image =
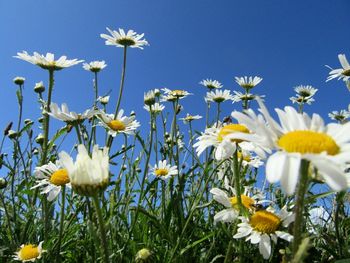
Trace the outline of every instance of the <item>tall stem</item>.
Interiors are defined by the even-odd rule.
[[[17,128],[17,132],[19,133],[22,119],[23,109],[23,100],[22,85],[19,85],[19,94],[18,98],[19,108],[19,116]]]
[[[47,155],[48,149],[47,150],[48,145],[49,127],[50,116],[46,113],[44,115],[44,135],[43,148],[43,152],[42,156],[41,165],[43,165],[45,164],[47,159]],[[49,70],[49,86],[47,102],[45,111],[47,112],[50,112],[50,107],[52,94],[54,83],[54,70],[50,69],[52,70]]]
[[[127,46],[124,46],[123,67],[122,65],[122,68],[121,79],[120,83],[118,99],[116,106],[114,117],[114,119],[116,118],[119,110],[120,105],[123,92],[125,76],[126,68]],[[113,140],[113,137],[111,136],[109,136],[107,144],[107,147],[110,148],[112,144]]]
[[[99,225],[101,242],[102,243],[102,247],[104,258],[104,263],[109,263],[109,259],[108,246],[107,242],[106,235],[105,227],[103,218],[97,194],[92,197],[96,211],[98,221]]]
[[[302,240],[303,228],[304,224],[304,220],[303,216],[304,208],[305,195],[308,188],[308,175],[309,161],[305,160],[301,160],[300,175],[300,179],[297,193],[295,209],[294,211],[295,215],[294,227],[293,232],[294,237],[293,246],[293,256],[295,256],[298,250],[300,244]]]
[[[120,84],[119,91],[118,99],[115,112],[115,115],[116,117],[119,110],[120,105],[123,91],[124,86],[124,82],[126,69],[126,64],[127,50],[127,46],[124,47],[123,65],[122,69],[121,80]]]
[[[66,188],[64,184],[62,187],[61,203],[60,218],[60,224],[58,241],[58,245],[56,257],[56,262],[61,262],[61,255],[60,257],[61,245],[62,239],[64,226],[65,212],[65,198]]]

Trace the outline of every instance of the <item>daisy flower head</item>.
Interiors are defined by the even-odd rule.
[[[48,251],[42,249],[42,245],[43,241],[42,241],[38,244],[40,245],[28,244],[22,244],[19,250],[14,254],[13,259],[18,261],[27,262],[33,262],[37,259],[40,259],[43,253]]]
[[[233,99],[231,94],[230,91],[231,90],[214,90],[216,91],[207,92],[205,99],[206,102],[213,102],[220,103],[228,100],[232,100]]]
[[[52,201],[57,198],[62,188],[66,186],[70,188],[71,187],[70,180],[68,175],[68,171],[61,166],[59,162],[54,163],[50,162],[49,163],[39,167],[36,167],[34,174],[37,179],[37,184],[30,189],[38,188],[38,187],[42,188],[41,194],[47,194],[47,200]]]
[[[100,124],[108,130],[108,134],[109,134],[114,137],[119,133],[123,133],[125,134],[132,135],[134,134],[136,129],[140,126],[139,122],[135,120],[135,115],[130,115],[129,117],[125,116],[122,115],[124,115],[124,111],[122,108],[118,113],[116,117],[112,114],[107,114],[101,111],[97,116],[101,121]]]
[[[334,69],[327,65],[325,66],[331,69],[331,70],[327,79],[326,82],[336,78],[338,78],[338,80],[343,79],[341,80],[348,81],[350,78],[350,65],[345,55],[346,54],[339,54],[338,57],[339,60],[342,67],[343,68]]]
[[[93,61],[89,63],[83,63],[83,67],[86,71],[90,71],[94,73],[98,73],[99,72],[107,66],[108,65],[104,62],[106,61]]]
[[[202,116],[198,115],[191,115],[188,113],[187,112],[186,117],[182,118],[179,119],[181,120],[185,123],[183,124],[186,124],[193,121],[193,120],[197,120],[202,118]]]
[[[213,127],[206,128],[203,134],[197,138],[198,141],[194,145],[198,156],[207,148],[213,146],[215,149],[215,158],[218,160],[222,160],[231,157],[236,150],[236,144],[239,144],[244,141],[240,139],[231,139],[231,134],[237,133],[241,134],[242,133],[250,133],[246,126],[239,124],[233,124],[233,123],[225,125],[219,123],[212,126]]]
[[[24,84],[25,80],[25,78],[23,77],[15,77],[13,80],[13,81],[15,84],[20,86]]]
[[[146,105],[145,104],[143,108],[149,112],[156,114],[158,114],[162,112],[165,107],[164,105],[160,104],[157,101],[156,103],[150,106]]]
[[[311,105],[312,102],[314,102],[313,96],[315,95],[318,90],[310,85],[304,86],[305,85],[300,85],[294,88],[294,89],[296,93],[296,97],[291,97],[290,100],[294,103],[298,103],[296,104],[302,105],[305,103]]]
[[[174,176],[178,174],[177,166],[171,166],[171,164],[167,164],[167,161],[165,160],[158,162],[158,166],[157,164],[153,167],[151,169],[152,174],[159,178],[163,180],[166,180],[172,176]]]
[[[74,163],[70,155],[63,151],[59,154],[60,162],[62,165],[68,172],[69,177],[73,190],[77,193],[84,196],[94,196],[97,192],[102,191],[106,188],[109,182],[109,163],[108,148],[105,147],[100,151],[98,145],[94,145],[91,157],[83,144],[80,145],[78,145],[78,153],[76,157],[76,161]]]
[[[156,100],[156,95],[155,90],[150,90],[145,93],[144,94],[144,104],[149,106],[155,104]]]
[[[233,91],[234,93],[234,95],[232,95],[232,103],[240,102],[240,101],[249,103],[250,101],[254,100],[258,97],[263,98],[266,96],[264,95],[260,95],[249,93],[244,93],[237,91]]]
[[[222,88],[223,86],[219,81],[210,79],[206,79],[202,80],[202,81],[198,83],[208,88],[210,90]]]
[[[214,219],[214,223],[221,222],[232,222],[238,218],[239,214],[238,198],[235,192],[232,188],[230,188],[234,195],[229,197],[226,192],[218,188],[214,188],[210,190],[210,193],[213,194],[213,199],[227,208],[215,214]],[[257,203],[256,196],[249,197],[246,190],[245,193],[241,194],[241,198],[242,206],[249,211],[255,210],[255,206]]]
[[[350,112],[346,110],[341,110],[339,111],[333,111],[327,115],[331,118],[331,119],[339,122],[342,123],[347,120],[350,116]]]
[[[278,237],[287,241],[290,242],[293,240],[293,236],[286,232],[282,231],[282,228],[288,227],[290,223],[294,221],[294,215],[290,212],[287,211],[286,207],[283,207],[278,214],[271,210],[259,210],[254,213],[250,218],[243,217],[239,217],[241,220],[241,222],[238,226],[237,234],[233,235],[235,239],[246,237],[246,241],[250,241],[252,245],[253,244],[259,244],[259,251],[263,258],[268,259],[271,254],[271,240],[275,243],[277,243],[277,239]]]
[[[258,85],[262,80],[263,79],[257,76],[253,76],[255,77],[250,76],[250,77],[245,76],[243,77],[235,77],[235,80],[238,85],[245,89],[249,91],[251,89]]]
[[[55,103],[51,103],[50,106],[50,112],[46,113],[48,114],[54,118],[68,123],[80,123],[84,121],[85,119],[89,119],[98,113],[98,111],[93,109],[89,109],[85,111],[85,112],[81,114],[77,114],[76,112],[70,112],[68,107],[66,103],[62,103],[61,108]]]
[[[311,105],[315,100],[311,97],[312,98],[307,98],[299,96],[293,97],[295,96],[291,97],[290,98],[290,99],[294,105],[294,103],[301,105],[305,104],[305,103],[309,105]]]
[[[305,98],[312,97],[315,95],[318,90],[319,89],[317,89],[310,85],[300,85],[294,88],[294,89],[297,94],[298,95]]]
[[[345,163],[350,161],[350,123],[343,124],[332,123],[325,125],[323,119],[317,114],[313,114],[311,118],[305,113],[299,113],[292,107],[286,106],[284,110],[276,109],[280,121],[279,125],[270,115],[264,104],[258,99],[261,115],[256,115],[251,109],[244,113],[234,111],[231,115],[253,132],[253,134],[245,134],[238,137],[238,138],[247,140],[259,146],[269,152],[274,149],[276,151],[269,157],[266,164],[266,178],[271,184],[280,181],[282,187],[288,195],[294,194],[299,177],[299,172],[302,160],[308,160],[313,167],[317,168],[317,175],[322,179],[335,191],[340,191],[347,188],[347,177],[344,171]]]
[[[47,53],[46,56],[40,54],[36,52],[33,53],[33,55],[29,55],[26,51],[21,52],[23,53],[19,52],[18,51],[17,56],[14,57],[28,62],[35,65],[47,70],[61,70],[61,69],[70,67],[78,64],[84,61],[85,60],[80,60],[76,59],[70,60],[65,56],[61,56],[58,60],[55,60],[55,56],[51,53]]]
[[[133,30],[129,30],[125,33],[126,32],[122,29],[118,28],[120,29],[118,31],[114,30],[112,30],[107,27],[107,31],[111,34],[110,35],[104,34],[100,34],[101,38],[106,39],[105,44],[108,45],[112,45],[118,47],[125,47],[138,48],[143,49],[143,46],[149,46],[148,42],[144,39],[143,40],[144,34],[138,34],[134,31]]]
[[[168,101],[175,101],[179,99],[182,99],[188,96],[188,95],[192,95],[192,94],[184,90],[171,90],[167,88],[163,88],[162,90],[165,94],[162,96],[161,101],[161,102]]]

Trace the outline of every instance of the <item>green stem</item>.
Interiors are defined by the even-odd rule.
[[[124,46],[123,64],[122,68],[121,79],[119,90],[118,100],[116,106],[114,117],[114,119],[116,118],[119,110],[120,105],[123,92],[125,76],[126,69],[126,65],[127,59],[126,61],[127,55],[127,46]],[[111,136],[109,136],[107,144],[107,147],[110,148],[112,144],[113,140],[113,137]]]
[[[61,250],[61,245],[63,233],[64,228],[65,210],[65,198],[66,188],[64,184],[62,187],[61,202],[60,219],[60,226],[59,231],[58,244],[56,258],[56,262],[61,262],[61,258],[60,254]]]
[[[19,88],[19,96],[18,100],[19,106],[19,117],[18,121],[17,130],[18,134],[20,132],[20,128],[22,119],[23,109],[23,100],[22,85],[20,85]]]
[[[49,126],[50,116],[46,113],[44,115],[44,135],[43,148],[43,152],[42,156],[41,165],[43,165],[46,163],[48,150],[48,142],[49,130]],[[49,70],[49,84],[48,97],[45,111],[48,112],[50,112],[50,107],[52,94],[54,83],[54,70]]]
[[[308,175],[309,161],[305,160],[301,160],[300,175],[300,179],[297,192],[295,210],[294,209],[295,217],[293,233],[294,237],[293,246],[293,257],[296,255],[300,244],[302,240],[302,237],[304,225],[304,220],[303,215],[304,209],[305,195],[307,191],[308,187]]]
[[[220,118],[220,107],[221,103],[217,103],[217,114],[216,123],[216,127],[218,127]]]
[[[104,258],[104,263],[108,263],[109,261],[108,245],[107,243],[105,227],[103,218],[97,194],[92,197],[95,207],[98,221],[99,225],[101,242],[102,243],[102,247]]]

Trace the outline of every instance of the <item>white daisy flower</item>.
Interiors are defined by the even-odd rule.
[[[182,118],[178,118],[184,122],[184,124],[186,124],[194,120],[197,120],[202,118],[202,116],[198,115],[191,115],[188,113],[187,112],[186,117]]]
[[[230,91],[231,90],[218,90],[216,89],[215,91],[207,92],[205,99],[206,102],[213,102],[220,103],[228,100],[232,100],[233,99],[231,94]]]
[[[244,93],[237,91],[233,91],[235,95],[232,95],[232,99],[233,103],[243,101],[249,101],[254,100],[258,97],[262,98],[266,96],[264,95],[258,95],[250,93]]]
[[[313,97],[316,93],[319,90],[309,85],[300,85],[294,88],[294,89],[296,93],[300,96],[305,98],[309,97]]]
[[[164,105],[157,103],[154,104],[150,106],[146,105],[145,104],[143,108],[149,112],[151,112],[155,114],[160,114],[158,113],[162,112],[165,107]]]
[[[28,244],[22,244],[18,252],[15,253],[13,257],[14,260],[25,262],[33,262],[37,259],[40,259],[43,253],[48,251],[42,249],[42,245],[43,241],[42,241],[38,244],[40,245]]]
[[[60,162],[65,169],[67,169],[69,177],[72,187],[74,191],[81,195],[87,196],[91,196],[96,195],[97,192],[104,190],[107,186],[109,182],[109,163],[108,148],[106,147],[99,151],[98,145],[94,145],[91,157],[83,144],[79,144],[78,147],[78,152],[75,163],[73,161],[69,154],[63,151],[59,154]]]
[[[55,60],[54,56],[55,55],[51,53],[47,53],[46,56],[40,54],[36,52],[33,53],[33,56],[29,55],[26,51],[21,52],[23,53],[18,52],[16,56],[13,57],[18,58],[40,67],[44,69],[51,70],[59,70],[76,65],[84,61],[85,60],[79,60],[75,59],[71,60],[68,60],[66,56],[62,56],[57,60]]]
[[[147,105],[151,105],[155,104],[156,100],[156,91],[154,90],[149,90],[148,92],[144,93],[144,103]]]
[[[243,223],[238,224],[237,234],[233,237],[237,239],[241,238],[246,237],[246,241],[250,241],[252,245],[253,244],[259,244],[259,251],[264,259],[268,259],[271,254],[271,240],[275,243],[277,243],[277,239],[278,237],[287,241],[290,242],[293,240],[293,236],[286,232],[280,230],[281,226],[288,227],[291,222],[294,221],[294,216],[291,212],[287,212],[286,208],[282,208],[279,214],[277,214],[271,211],[263,210],[256,211],[249,219],[244,217],[239,217]]]
[[[249,90],[249,89],[253,88],[259,84],[262,80],[262,78],[255,76],[254,77],[250,76],[250,77],[245,76],[243,77],[235,77],[235,79],[236,83],[245,89]]]
[[[188,96],[188,95],[192,95],[192,94],[184,90],[172,90],[165,88],[162,89],[162,91],[166,94],[164,95],[163,95],[160,101],[162,102],[167,101],[174,101],[180,99],[182,99]]]
[[[138,48],[143,49],[143,46],[149,46],[148,42],[144,39],[143,40],[144,34],[138,34],[134,31],[132,30],[128,30],[126,34],[123,29],[118,28],[120,29],[118,31],[112,30],[107,27],[106,29],[107,29],[110,34],[111,35],[101,34],[100,33],[101,38],[106,39],[105,44],[108,45],[113,45],[119,47],[125,47]]]
[[[54,118],[69,123],[78,122],[82,122],[86,119],[88,119],[100,112],[98,111],[93,109],[89,109],[85,111],[85,112],[81,114],[77,114],[76,112],[70,112],[66,103],[62,103],[61,108],[55,103],[51,103],[50,106],[50,112],[46,113],[48,114]]]
[[[129,135],[133,135],[136,129],[140,126],[139,122],[135,120],[135,116],[133,115],[129,117],[125,116],[123,116],[124,112],[124,110],[120,109],[115,119],[114,114],[107,114],[103,112],[99,111],[101,112],[96,116],[101,120],[100,124],[105,127],[108,131],[108,135],[109,134],[114,137],[119,133],[124,133]]]
[[[83,68],[88,71],[90,71],[94,73],[96,73],[100,71],[106,67],[108,65],[104,62],[106,61],[93,61],[89,63],[83,63]]]
[[[348,81],[350,78],[350,65],[346,58],[345,54],[339,54],[338,57],[339,60],[342,67],[343,68],[335,69],[334,69],[327,65],[325,66],[332,70],[329,73],[329,75],[326,81],[329,81],[336,78],[341,79],[345,80],[343,81]]]
[[[226,192],[218,188],[214,188],[210,190],[210,193],[213,194],[213,199],[226,207],[227,208],[215,214],[214,219],[214,223],[221,222],[232,222],[239,217],[239,209],[237,196],[234,190],[231,186],[230,188],[233,193],[233,197],[229,197]],[[241,195],[241,200],[243,207],[245,207],[248,211],[252,211],[255,209],[255,205],[257,204],[256,196],[250,197],[248,195],[246,190],[245,193]]]
[[[163,180],[166,180],[172,176],[174,176],[178,174],[177,166],[171,166],[171,164],[167,164],[167,161],[165,160],[158,162],[158,166],[157,164],[153,167],[151,169],[152,174],[159,178]]]
[[[251,110],[246,111],[245,114],[238,112],[233,112],[232,116],[254,133],[250,134],[232,134],[231,137],[250,141],[268,151],[275,148],[276,152],[269,157],[266,164],[266,175],[267,179],[271,184],[280,181],[282,187],[289,196],[294,193],[299,177],[299,170],[302,159],[308,160],[318,170],[318,174],[334,191],[340,191],[347,188],[347,178],[344,172],[345,168],[345,163],[350,161],[350,123],[344,124],[340,124],[332,123],[325,125],[321,117],[317,114],[313,114],[311,118],[305,113],[300,114],[292,107],[285,107],[284,111],[279,109],[276,109],[281,124],[279,124],[271,117],[263,103],[258,99],[260,110],[263,115],[257,115]]]
[[[338,121],[342,123],[343,122],[350,117],[350,112],[346,110],[342,110],[338,111],[333,111],[327,115],[333,120]]]
[[[290,99],[294,105],[294,103],[301,105],[306,103],[306,104],[310,105],[315,101],[312,97],[308,98],[306,97],[299,96],[295,97],[290,97]]]
[[[209,90],[222,88],[223,86],[219,81],[210,79],[206,79],[202,80],[202,81],[198,83],[208,88]]]
[[[71,187],[70,180],[68,175],[68,171],[61,166],[59,162],[56,162],[56,164],[50,162],[47,164],[36,168],[34,173],[37,179],[37,184],[30,189],[39,188],[37,187],[43,188],[40,194],[47,194],[47,201],[53,201],[58,196],[63,186]]]
[[[228,124],[223,126],[220,124],[217,125],[215,123],[212,127],[206,128],[203,134],[196,139],[199,141],[194,144],[198,156],[207,148],[212,146],[215,147],[215,158],[218,160],[226,159],[232,156],[236,149],[236,143],[240,143],[244,141],[237,139],[231,139],[230,135],[234,133],[247,133],[251,132],[243,125],[239,124]]]

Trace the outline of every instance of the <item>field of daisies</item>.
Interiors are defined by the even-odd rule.
[[[106,44],[119,48],[123,54],[119,90],[116,98],[100,93],[98,83],[107,65],[105,61],[94,61],[87,63],[81,60],[23,51],[14,56],[18,63],[27,62],[47,72],[47,81],[35,84],[34,91],[37,95],[37,101],[24,102],[23,89],[26,81],[22,76],[14,79],[18,104],[18,119],[4,127],[0,148],[0,262],[199,262],[339,262],[350,262],[350,246],[349,197],[347,190],[350,184],[350,123],[346,121],[350,114],[348,109],[331,112],[327,121],[316,113],[310,115],[303,112],[305,106],[313,103],[317,89],[309,85],[295,87],[295,96],[290,98],[290,105],[274,111],[268,107],[269,98],[255,94],[256,87],[264,80],[258,76],[238,76],[234,78],[237,90],[224,89],[219,80],[205,79],[193,84],[208,90],[203,100],[207,110],[201,116],[185,112],[181,101],[199,99],[186,90],[159,87],[144,93],[144,108],[149,114],[149,119],[139,121],[135,112],[128,114],[122,109],[124,82],[127,72],[127,53],[134,48],[145,49],[149,44],[143,35],[132,31],[106,29],[109,33],[100,35]],[[55,74],[81,65],[94,78],[92,107],[81,113],[70,111],[75,105],[55,104]],[[335,69],[331,68],[326,81],[340,80],[350,90],[350,66],[344,54],[338,54],[340,65]],[[42,117],[37,120],[26,119],[23,110],[23,103],[39,104]],[[223,112],[221,105],[235,103],[231,112]],[[193,130],[194,122],[201,123],[202,130]],[[60,123],[60,128],[55,131],[52,127],[52,122]]]

